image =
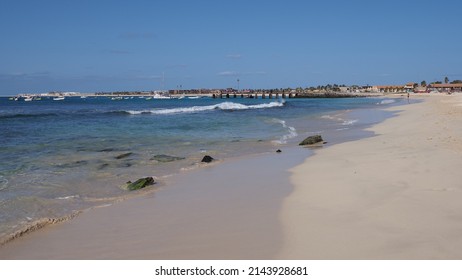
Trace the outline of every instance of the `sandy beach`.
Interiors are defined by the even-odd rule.
[[[49,226],[8,243],[0,248],[0,259],[458,259],[462,258],[462,189],[458,170],[462,164],[462,131],[458,128],[462,117],[462,95],[421,97],[421,101],[387,109],[397,115],[367,129],[376,136],[315,149],[294,147],[281,152],[230,160],[173,178],[167,187],[144,197],[134,198],[112,206],[90,210],[67,222]]]
[[[377,136],[356,141],[344,143],[316,151],[316,155],[308,159],[301,165],[291,170],[295,189],[285,201],[281,215],[284,231],[284,246],[278,258],[285,259],[462,259],[462,190],[460,170],[462,163],[462,132],[459,127],[462,120],[462,95],[424,96],[423,102],[389,109],[398,115],[370,128]]]

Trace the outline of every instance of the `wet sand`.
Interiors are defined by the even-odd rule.
[[[84,212],[71,221],[49,226],[8,243],[0,248],[0,259],[270,259],[275,257],[282,245],[282,232],[278,217],[283,200],[292,190],[287,169],[301,163],[312,152],[305,149],[284,149],[280,154],[273,153],[237,159],[232,159],[173,177],[161,189],[147,196],[130,199],[108,207],[94,209]]]
[[[295,190],[285,199],[281,216],[284,235],[284,246],[276,258],[285,259],[462,259],[462,176],[460,170],[462,166],[462,94],[423,97],[423,102],[389,109],[395,111],[398,115],[370,128],[377,136],[332,146],[318,151],[302,164],[291,170]]]

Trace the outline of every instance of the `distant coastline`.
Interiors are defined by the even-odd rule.
[[[458,80],[450,82],[446,79],[444,83],[438,81],[427,85],[425,81],[419,83],[410,82],[403,85],[376,85],[372,86],[368,85],[362,86],[354,85],[348,86],[344,85],[330,84],[314,87],[309,87],[262,89],[239,89],[230,88],[212,89],[208,88],[192,89],[178,89],[162,90],[140,91],[122,91],[83,93],[74,91],[54,91],[43,93],[20,93],[15,96],[5,96],[12,98],[43,97],[92,97],[97,96],[120,97],[129,97],[133,96],[144,97],[167,97],[172,98],[193,97],[232,98],[280,98],[324,98],[361,97],[379,96],[387,94],[426,93],[443,93],[450,94],[456,92],[462,92],[462,81]]]

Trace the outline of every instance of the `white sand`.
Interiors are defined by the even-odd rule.
[[[284,231],[284,246],[278,258],[288,259],[462,259],[462,96],[429,96],[421,103],[391,108],[399,111],[399,115],[371,128],[378,136],[332,146],[316,151],[316,155],[307,159],[303,164],[293,169],[292,181],[295,185],[295,190],[284,202],[282,216]]]

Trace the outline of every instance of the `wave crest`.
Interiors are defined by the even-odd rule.
[[[152,114],[161,115],[170,114],[193,113],[216,110],[231,111],[241,110],[260,109],[272,108],[277,107],[281,107],[285,104],[281,102],[274,102],[252,105],[246,105],[238,103],[230,102],[224,102],[218,104],[203,106],[182,107],[178,108],[165,109],[143,110],[139,111],[135,110],[129,110],[124,112],[132,115],[145,114]]]

